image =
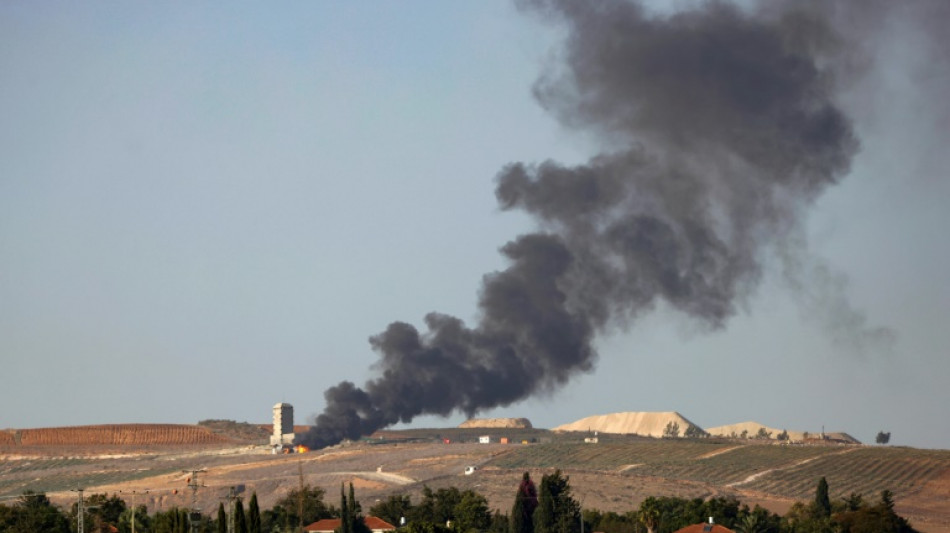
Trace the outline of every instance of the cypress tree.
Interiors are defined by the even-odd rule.
[[[217,533],[227,533],[227,519],[225,511],[223,505],[223,503],[219,503],[219,506],[217,514],[217,518],[216,529]]]
[[[261,517],[256,492],[253,492],[249,503],[248,524],[248,533],[261,533]]]
[[[341,515],[341,520],[340,533],[353,533],[352,526],[350,518],[348,501],[345,492],[345,485],[341,482],[341,505],[340,509]]]
[[[247,522],[242,502],[239,498],[235,503],[234,524],[234,529],[235,533],[248,533]]]
[[[533,515],[538,504],[538,497],[536,488],[528,472],[525,472],[517,490],[515,500],[509,520],[509,533],[534,533]]]
[[[819,481],[816,491],[815,502],[815,507],[818,517],[823,518],[828,518],[831,514],[831,506],[829,494],[829,487],[825,477],[822,477]]]

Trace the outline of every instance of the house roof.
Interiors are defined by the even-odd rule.
[[[673,533],[734,533],[734,531],[718,524],[701,523],[688,526],[678,530]]]
[[[323,519],[304,527],[304,531],[321,532],[333,532],[341,526],[341,518],[333,518],[331,519]],[[363,521],[369,529],[375,531],[379,531],[396,530],[395,526],[375,516],[366,516]]]

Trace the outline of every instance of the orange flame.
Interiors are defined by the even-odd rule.
[[[307,446],[301,445],[297,445],[296,448],[296,452],[299,453],[306,453],[310,451],[310,450]]]

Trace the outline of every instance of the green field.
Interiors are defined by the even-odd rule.
[[[615,471],[628,476],[645,476],[705,483],[718,486],[734,486],[782,497],[802,499],[813,494],[816,481],[823,476],[827,478],[834,497],[843,497],[853,492],[875,497],[884,489],[890,490],[899,498],[917,493],[929,481],[950,469],[950,451],[858,446],[792,446],[710,440],[638,439],[591,444],[578,441],[562,442],[519,447],[493,460],[491,466],[509,469],[526,469],[553,468]]]

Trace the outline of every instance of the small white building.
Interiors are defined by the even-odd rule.
[[[490,436],[480,436],[479,439],[479,443],[482,444],[488,444],[492,441]]]

